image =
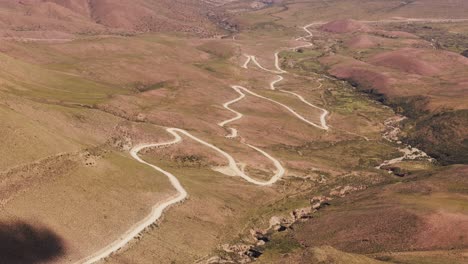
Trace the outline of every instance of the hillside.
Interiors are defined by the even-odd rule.
[[[377,99],[410,118],[406,123],[406,135],[408,142],[423,149],[442,163],[447,164],[467,163],[468,137],[466,126],[468,122],[466,115],[467,106],[466,99],[468,92],[466,88],[467,79],[464,73],[468,71],[468,59],[460,54],[438,47],[432,42],[405,31],[405,26],[368,24],[352,20],[341,20],[327,23],[321,27],[322,38],[333,38],[340,41],[332,47],[334,52],[330,52],[322,57],[320,61],[327,69],[328,73],[338,78],[350,81],[360,90],[371,94]],[[431,28],[441,28],[435,20]],[[455,40],[463,36],[459,35],[451,38]]]
[[[0,221],[0,263],[23,264],[103,263],[116,264],[189,263],[206,264],[229,263],[344,263],[413,264],[468,263],[467,166],[467,156],[467,73],[468,6],[464,0],[311,0],[0,0]]]
[[[183,32],[205,36],[223,33],[221,29],[217,28],[215,21],[210,20],[209,13],[216,14],[217,10],[215,5],[209,2],[192,0],[186,1],[180,1],[162,0],[158,1],[148,0],[137,0],[133,1],[119,0],[22,0],[16,1],[6,0],[0,0],[0,29],[4,36],[18,36],[36,38],[42,32],[48,32],[47,38],[63,38],[56,32],[79,34],[94,34],[136,32]]]

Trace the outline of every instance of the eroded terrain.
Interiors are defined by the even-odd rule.
[[[439,1],[338,1],[137,1],[130,7],[126,1],[0,1],[0,30],[0,108],[2,140],[0,170],[0,244],[0,256],[9,263],[283,263],[466,263],[468,230],[466,169],[467,131],[466,105],[468,59],[463,54],[468,25],[466,3],[459,0],[447,5]]]

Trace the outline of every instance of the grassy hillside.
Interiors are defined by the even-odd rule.
[[[409,178],[392,184],[370,188],[330,202],[331,205],[315,214],[310,221],[296,224],[279,238],[273,237],[273,243],[278,243],[288,237],[290,244],[299,244],[294,249],[283,252],[277,250],[273,247],[267,246],[260,262],[268,263],[272,259],[280,263],[285,263],[289,260],[295,263],[307,263],[312,260],[339,263],[347,259],[356,263],[381,263],[378,259],[387,263],[436,263],[445,257],[446,263],[463,263],[466,258],[463,254],[468,242],[464,235],[468,227],[465,223],[468,218],[466,211],[467,204],[466,193],[468,186],[464,176],[467,171],[467,166],[455,166],[439,169],[435,172],[420,172]],[[361,254],[356,256],[348,253]],[[279,258],[282,254],[285,259]]]
[[[118,34],[126,34],[130,32],[184,32],[199,35],[213,35],[223,32],[217,28],[216,21],[211,21],[207,15],[210,11],[215,16],[216,9],[207,1],[175,1],[161,0],[157,1],[145,0],[138,0],[130,2],[122,0],[112,1],[107,0],[99,1],[93,0],[89,1],[79,0],[50,0],[40,1],[34,0],[14,1],[2,0],[0,4],[0,12],[2,16],[0,29],[11,37],[35,37],[49,39],[71,37],[67,34],[81,34],[90,35],[107,33]]]

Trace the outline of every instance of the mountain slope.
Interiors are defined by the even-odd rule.
[[[141,32],[178,31],[206,35],[216,34],[219,30],[208,18],[207,13],[212,12],[213,6],[203,1],[139,0],[132,1],[120,0],[23,0],[16,1],[5,0],[0,0],[0,31],[13,35],[19,31],[56,31],[72,33],[99,33],[113,31],[134,31]]]

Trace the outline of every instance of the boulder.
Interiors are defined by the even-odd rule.
[[[261,241],[268,242],[269,240],[266,234],[267,234],[267,232],[263,230],[255,229],[257,230],[251,229],[250,228],[250,233],[252,237],[253,237],[255,241]]]
[[[293,218],[296,222],[298,220],[302,220],[309,219],[311,216],[312,212],[312,208],[310,207],[304,207],[306,208],[295,209],[291,214]]]
[[[462,52],[461,55],[462,55],[468,58],[468,50],[466,50]]]
[[[346,185],[348,186],[339,186],[334,188],[330,193],[331,196],[344,197],[349,194],[353,192],[363,190],[367,188],[367,187],[363,185],[359,186],[352,186]]]
[[[282,222],[282,219],[281,218],[277,216],[274,216],[270,218],[269,223],[269,228],[274,228],[276,226],[280,226]]]
[[[257,258],[261,256],[262,254],[262,252],[257,249],[253,248],[250,248],[245,254],[250,257],[253,258]]]
[[[250,245],[240,244],[232,245],[228,244],[224,244],[220,247],[226,252],[231,253],[236,253],[241,255],[248,251],[248,250],[253,247]]]
[[[317,210],[321,208],[322,204],[321,202],[318,202],[314,204],[313,203],[312,208],[315,210]]]
[[[315,196],[311,199],[310,200],[310,204],[313,205],[317,203],[321,203],[331,200],[331,198],[329,197],[323,196],[324,195],[320,196]]]

